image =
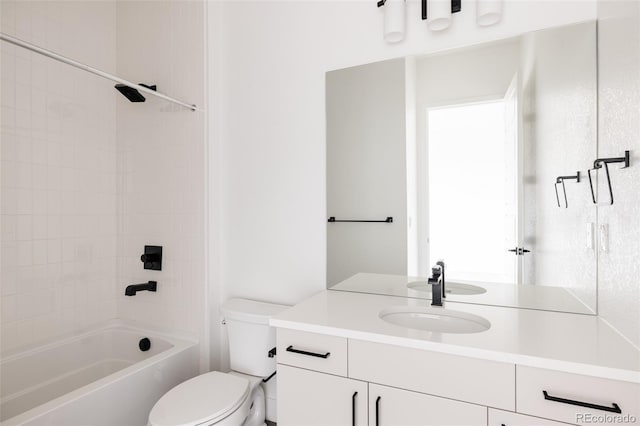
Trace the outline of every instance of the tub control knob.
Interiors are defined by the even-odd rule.
[[[162,270],[162,246],[144,246],[144,254],[141,255],[140,259],[144,264],[144,269],[153,270]]]
[[[144,263],[149,263],[159,261],[161,257],[157,254],[142,254],[141,257],[141,261]]]

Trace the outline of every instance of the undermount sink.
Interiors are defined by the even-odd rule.
[[[477,333],[485,331],[491,327],[491,323],[486,319],[476,315],[458,311],[441,308],[410,306],[398,306],[388,308],[380,311],[379,316],[382,320],[395,325],[407,328],[435,332],[464,334]]]
[[[486,289],[478,286],[467,284],[457,283],[453,283],[447,282],[445,285],[445,293],[455,295],[473,295],[485,293]],[[429,284],[425,281],[415,281],[407,284],[407,288],[418,291],[431,292],[431,284]]]

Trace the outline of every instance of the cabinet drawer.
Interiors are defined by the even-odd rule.
[[[592,424],[596,423],[600,425],[621,424],[637,424],[640,413],[640,385],[627,382],[605,379],[550,370],[517,366],[517,412],[529,414],[575,424]],[[591,406],[582,406],[586,404]]]
[[[369,425],[374,426],[453,426],[486,425],[487,415],[487,408],[485,407],[419,393],[369,383]]]
[[[488,426],[571,426],[567,423],[562,423],[554,421],[511,412],[493,409],[489,409],[488,422]]]
[[[483,360],[422,350],[355,340],[349,340],[349,377],[438,396],[466,401],[478,404],[515,411],[515,366],[511,364]]]
[[[286,329],[277,329],[277,359],[279,364],[284,364],[337,375],[347,376],[347,339],[339,337],[297,331]]]

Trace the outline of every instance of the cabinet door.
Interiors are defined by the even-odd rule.
[[[489,420],[488,425],[491,426],[572,426],[567,423],[562,423],[530,416],[499,410],[489,408]]]
[[[277,368],[278,386],[277,407],[277,422],[279,426],[300,426],[307,425],[330,426],[337,425],[350,426],[367,426],[367,406],[368,400],[367,383],[360,381],[279,364]]]
[[[487,424],[487,411],[486,407],[428,395],[369,383],[369,426],[395,426],[399,425],[434,426],[462,425],[466,426]]]

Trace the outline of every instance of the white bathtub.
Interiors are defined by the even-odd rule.
[[[148,414],[155,402],[167,391],[179,383],[198,374],[198,346],[196,342],[171,337],[118,324],[112,324],[83,334],[9,356],[0,361],[0,420],[2,426],[19,425],[83,426],[146,425]],[[150,338],[151,346],[148,351],[140,351],[138,342],[145,337]]]

